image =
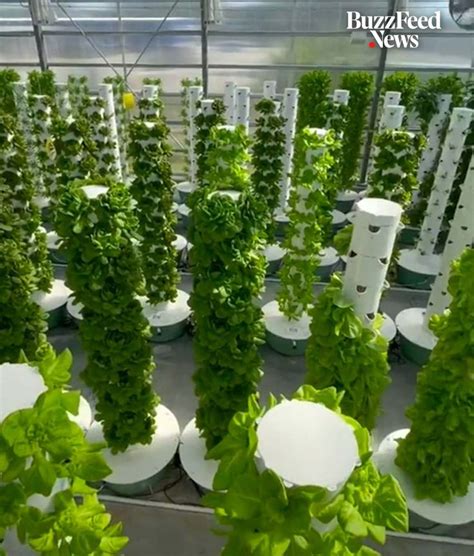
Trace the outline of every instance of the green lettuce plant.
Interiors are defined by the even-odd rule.
[[[15,83],[20,81],[20,76],[17,71],[11,68],[6,68],[0,71],[0,111],[6,114],[15,115],[17,112],[14,91],[14,87]]]
[[[190,117],[189,112],[189,108],[188,91],[191,86],[201,86],[203,81],[199,78],[190,79],[190,78],[181,79],[181,88],[180,92],[181,102],[181,108],[180,113],[184,138],[184,144],[188,150],[190,144],[188,138]],[[184,165],[184,171],[188,180],[191,178],[190,173],[189,159],[186,155]]]
[[[48,70],[40,71],[34,70],[28,73],[28,91],[30,95],[45,95],[53,101],[56,95],[56,84],[54,71]]]
[[[100,481],[112,472],[100,453],[102,445],[88,443],[80,426],[70,420],[70,415],[78,415],[80,392],[66,390],[72,362],[71,352],[65,351],[57,357],[52,351],[37,365],[49,389],[39,396],[33,407],[18,410],[7,416],[0,425],[0,540],[8,529],[15,529],[20,542],[43,556],[69,555],[86,556],[103,556],[120,553],[129,540],[121,534],[122,524],[111,524],[111,516],[99,501],[95,490],[85,484],[90,481]],[[30,502],[30,497],[39,494],[46,497],[51,496],[50,508],[40,509]],[[59,491],[54,493],[53,488],[62,483]],[[0,544],[0,554],[6,555]]]
[[[389,91],[395,91],[401,93],[400,105],[404,106],[408,114],[414,107],[419,85],[419,79],[413,72],[396,71],[385,77],[382,87],[382,93],[385,94]]]
[[[324,128],[330,112],[330,102],[328,97],[330,93],[331,81],[331,77],[328,71],[324,70],[315,70],[302,75],[298,82],[297,86],[299,90],[299,94],[297,124],[297,128],[301,130],[306,127],[317,128]]]
[[[91,96],[91,92],[89,88],[87,76],[82,76],[68,75],[67,85],[72,111],[75,117],[83,115],[84,106],[89,96]]]
[[[195,325],[194,354],[197,369],[193,377],[199,404],[196,415],[196,423],[210,449],[226,435],[228,424],[235,412],[244,409],[249,395],[255,392],[261,375],[261,358],[258,351],[259,344],[263,343],[263,325],[261,321],[261,310],[253,303],[262,290],[265,273],[265,262],[260,252],[263,246],[260,236],[260,205],[255,202],[253,194],[248,188],[249,178],[242,164],[249,159],[245,151],[248,140],[241,127],[233,132],[215,127],[211,133],[212,139],[208,159],[221,161],[222,167],[209,166],[215,170],[208,177],[210,185],[197,189],[193,194],[193,207],[189,235],[193,248],[191,252],[194,284],[189,303],[193,311]],[[222,187],[242,192],[237,200],[218,192]],[[233,152],[239,164],[233,164],[229,152]],[[227,176],[225,184],[219,179]]]
[[[139,443],[146,444],[151,442],[155,427],[155,410],[158,400],[152,388],[153,358],[149,343],[150,331],[136,294],[143,294],[143,279],[136,249],[133,242],[136,237],[137,221],[132,209],[132,201],[128,188],[122,184],[106,182],[108,191],[94,199],[88,199],[82,187],[89,184],[83,181],[72,182],[60,198],[56,215],[55,226],[68,260],[66,283],[74,292],[75,301],[83,304],[80,337],[87,356],[87,363],[82,375],[85,383],[92,388],[97,399],[96,419],[102,423],[105,438],[113,452],[125,451],[129,445]]]
[[[378,314],[372,326],[366,326],[355,312],[353,307],[342,295],[343,282],[339,274],[333,274],[329,284],[318,297],[310,314],[312,320],[310,328],[311,333],[306,352],[307,373],[304,382],[318,388],[334,387],[339,391],[345,391],[341,404],[342,412],[357,420],[370,430],[374,428],[377,417],[380,411],[382,395],[390,382],[387,358],[388,342],[380,333],[382,317]]]
[[[280,188],[280,183],[283,173],[283,156],[286,149],[285,145],[286,139],[284,131],[285,119],[278,114],[275,102],[269,99],[261,99],[256,106],[258,116],[256,120],[256,128],[252,150],[252,160],[253,172],[251,177],[253,190],[262,203],[262,212],[265,216],[266,223],[264,223],[267,239],[271,243],[274,239],[274,225],[273,216],[279,204]]]
[[[210,164],[206,161],[209,148],[210,134],[213,127],[225,124],[225,107],[222,99],[215,99],[212,105],[213,111],[212,115],[201,112],[195,118],[196,129],[195,138],[195,150],[197,162],[197,168],[196,177],[197,183],[201,186],[208,184],[207,175],[211,168]]]
[[[467,494],[470,484],[474,479],[474,425],[472,416],[474,395],[472,346],[473,340],[474,300],[472,294],[472,278],[474,270],[474,249],[468,247],[459,260],[452,262],[448,290],[452,298],[448,311],[441,315],[433,315],[429,326],[438,339],[428,362],[418,375],[415,403],[405,412],[412,424],[408,436],[399,442],[396,464],[411,477],[417,498],[429,498],[440,503],[449,503],[456,496],[463,496]]]
[[[172,180],[171,157],[171,149],[168,142],[169,130],[164,122],[158,120],[151,122],[138,118],[131,122],[129,129],[130,136],[129,151],[134,177],[130,190],[137,203],[137,212],[141,237],[140,249],[148,299],[153,304],[176,299],[177,295],[178,274],[176,264],[177,253],[173,245],[176,218],[172,210],[174,185]]]
[[[391,200],[399,204],[405,209],[410,205],[413,192],[418,184],[417,175],[420,158],[426,143],[425,136],[417,134],[413,134],[402,130],[386,130],[377,135],[375,142],[377,153],[375,157],[373,170],[369,178],[368,196]]]
[[[293,177],[294,186],[290,194],[288,215],[290,221],[283,246],[286,251],[280,273],[281,286],[276,298],[282,313],[290,319],[298,319],[312,302],[314,277],[319,263],[319,254],[327,236],[327,231],[332,221],[332,204],[328,196],[328,184],[331,170],[334,160],[331,152],[336,140],[332,131],[321,137],[307,129],[298,132],[295,142]],[[317,155],[311,153],[308,161],[308,153],[320,151]]]
[[[202,501],[214,510],[218,522],[227,528],[221,533],[229,538],[222,554],[226,556],[252,555],[257,556],[311,556],[317,554],[323,556],[377,556],[378,552],[364,545],[366,539],[384,545],[387,530],[408,531],[408,513],[404,496],[396,480],[390,475],[382,476],[371,460],[369,432],[354,420],[341,414],[340,404],[343,393],[331,388],[317,391],[310,386],[303,386],[294,394],[293,399],[308,401],[323,405],[338,414],[352,426],[358,443],[361,465],[356,468],[338,495],[331,499],[330,494],[325,488],[314,485],[287,487],[279,475],[270,469],[260,470],[255,461],[258,445],[257,429],[259,420],[267,409],[260,406],[257,396],[249,398],[247,410],[237,413],[230,423],[227,434],[222,441],[208,452],[207,458],[219,460],[219,466],[213,482],[216,492],[208,493]],[[335,520],[334,528],[328,527],[327,532],[321,533],[314,528],[314,519],[326,525]],[[276,398],[270,396],[268,410],[277,404]]]
[[[365,128],[368,109],[372,98],[374,86],[374,80],[372,74],[365,72],[350,72],[342,75],[341,88],[349,90],[350,94],[348,106],[348,110],[342,143],[341,168],[340,178],[344,188],[349,189],[357,183],[358,177],[360,152]]]
[[[121,75],[116,75],[112,77],[107,77],[104,79],[104,83],[110,83],[113,87],[115,110],[117,130],[122,164],[122,170],[124,175],[128,175],[127,160],[128,162],[128,128],[130,121],[129,115],[124,103],[124,94],[127,90],[127,84]]]

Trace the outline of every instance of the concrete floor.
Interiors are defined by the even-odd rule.
[[[126,555],[141,556],[216,556],[220,553],[221,539],[210,532],[213,525],[212,516],[191,511],[178,511],[171,508],[145,507],[134,504],[132,500],[108,502],[109,507],[115,517],[123,520],[131,542],[126,551]],[[157,365],[154,382],[164,404],[174,412],[182,429],[193,418],[197,403],[193,390],[192,375],[194,371],[191,336],[186,335],[169,344],[154,344],[154,353]],[[392,383],[387,390],[383,402],[383,411],[374,434],[375,445],[389,432],[409,425],[403,411],[414,401],[417,367],[401,358],[395,346],[390,356]],[[302,382],[305,372],[304,357],[284,357],[263,345],[264,373],[260,389],[264,400],[269,392],[290,395]],[[465,546],[392,537],[382,552],[384,556],[406,555],[426,556],[474,556],[474,542],[469,546]],[[198,505],[200,497],[194,485],[176,465],[160,492],[138,500],[188,505]],[[93,403],[91,394],[80,381],[79,374],[84,365],[85,356],[80,346],[77,330],[73,326],[54,330],[49,337],[58,351],[68,347],[74,354],[73,386],[81,388],[85,396]],[[393,289],[389,290],[382,301],[382,309],[393,318],[403,308],[413,306],[426,306],[427,292]],[[474,539],[474,524],[460,527],[445,527],[437,526],[428,530],[430,534],[469,539]],[[273,299],[278,285],[276,281],[267,281],[262,303]],[[191,278],[184,274],[180,287],[188,292],[191,286]],[[422,532],[427,523],[417,523],[417,531]],[[321,291],[321,285],[315,285],[316,292]]]

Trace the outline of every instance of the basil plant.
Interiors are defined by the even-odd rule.
[[[209,451],[207,457],[220,462],[212,485],[215,491],[204,496],[204,504],[214,509],[217,521],[226,528],[219,533],[227,537],[227,543],[222,553],[223,556],[316,556],[377,556],[379,552],[363,544],[366,539],[384,545],[387,530],[408,531],[408,512],[404,496],[396,480],[390,475],[381,475],[371,460],[370,434],[356,421],[342,414],[340,404],[344,394],[333,388],[317,390],[310,386],[302,386],[292,398],[321,404],[338,414],[353,427],[359,450],[360,463],[336,497],[331,497],[328,490],[317,485],[287,486],[281,477],[271,469],[260,470],[255,459],[258,449],[257,424],[264,414],[279,402],[271,395],[267,408],[262,407],[255,395],[249,399],[247,408],[234,416],[222,441]],[[315,520],[328,525],[325,532],[319,532],[314,526]]]

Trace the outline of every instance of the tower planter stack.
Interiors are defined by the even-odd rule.
[[[268,303],[263,307],[267,341],[272,348],[281,353],[288,355],[303,355],[309,335],[309,318],[307,312],[313,300],[313,285],[325,232],[331,220],[331,205],[325,191],[333,159],[331,151],[335,141],[333,132],[320,129],[305,129],[298,133],[296,140],[293,179],[293,189],[290,197],[288,214],[290,221],[283,247],[286,251],[280,272],[281,285],[276,300]]]
[[[97,400],[95,421],[88,433],[88,439],[93,442],[105,440],[109,446],[104,455],[113,473],[106,479],[110,487],[120,493],[128,495],[149,492],[161,477],[161,473],[174,456],[179,438],[179,429],[176,419],[168,409],[161,404],[152,387],[154,365],[151,348],[148,342],[150,331],[137,296],[143,292],[143,280],[134,242],[137,223],[132,211],[132,201],[128,189],[122,184],[91,185],[77,180],[61,197],[56,225],[68,256],[67,281],[74,293],[75,302],[81,304],[80,338],[88,359],[81,377],[93,391]]]
[[[169,130],[165,122],[157,116],[158,107],[151,111],[147,119],[145,110],[142,105],[142,116],[132,121],[129,127],[129,151],[134,178],[131,184],[131,192],[137,204],[140,238],[139,248],[145,280],[146,296],[143,300],[145,314],[153,330],[153,341],[164,342],[175,339],[184,333],[190,313],[187,293],[178,289],[177,252],[174,246],[176,218],[172,211],[174,187],[170,160],[171,152],[168,142]],[[152,101],[148,97],[147,105]]]
[[[433,284],[426,308],[412,307],[403,310],[396,316],[396,324],[400,335],[402,352],[410,360],[420,365],[426,363],[432,350],[436,344],[436,338],[429,326],[432,316],[442,314],[448,306],[450,299],[448,288],[448,282],[449,268],[452,262],[459,257],[464,249],[472,244],[474,240],[474,226],[473,222],[474,206],[474,195],[472,185],[474,181],[474,160],[471,155],[471,163],[467,174],[450,228],[444,252],[441,257],[440,270]]]
[[[228,125],[235,125],[236,94],[236,83],[232,81],[227,81],[224,85],[224,97],[223,99],[225,107],[225,118]]]
[[[332,556],[338,553],[347,555],[380,554],[372,549],[365,551],[364,542],[369,539],[379,544],[385,544],[386,529],[408,531],[408,513],[405,500],[397,482],[389,475],[381,476],[370,457],[370,435],[355,421],[342,414],[340,404],[343,394],[331,388],[318,391],[305,385],[297,391],[291,400],[284,399],[279,402],[271,395],[267,408],[261,407],[256,396],[250,398],[247,411],[238,413],[232,420],[227,436],[208,455],[219,462],[213,485],[215,491],[206,495],[203,502],[215,510],[216,520],[226,528],[218,533],[228,537],[224,552],[249,555],[268,554],[276,555],[309,554]]]
[[[257,126],[252,151],[252,163],[253,167],[252,182],[254,192],[260,202],[263,219],[262,226],[266,241],[266,245],[264,253],[267,260],[267,274],[274,274],[278,269],[285,252],[275,240],[275,229],[274,216],[279,204],[280,188],[283,166],[282,158],[285,150],[284,118],[278,114],[280,104],[268,98],[264,98],[257,103],[256,108],[259,115],[256,121]]]
[[[454,525],[471,522],[474,518],[474,484],[472,471],[474,450],[474,439],[472,433],[472,408],[474,397],[472,378],[472,334],[474,319],[474,306],[472,294],[472,275],[474,271],[474,248],[466,247],[459,260],[453,261],[446,295],[451,297],[448,311],[442,315],[433,316],[429,325],[437,338],[437,342],[426,365],[418,375],[415,403],[405,412],[411,423],[411,428],[396,431],[387,436],[380,446],[376,457],[377,463],[382,472],[392,472],[398,479],[407,499],[409,509],[421,517],[436,523]],[[442,281],[448,281],[445,275]],[[456,234],[462,233],[458,228]]]
[[[261,374],[261,359],[258,348],[263,336],[260,308],[255,305],[263,287],[265,271],[261,238],[260,206],[249,187],[250,181],[246,168],[249,158],[246,150],[249,142],[243,126],[217,126],[210,132],[210,145],[207,155],[210,172],[205,176],[207,184],[196,191],[192,197],[192,215],[190,236],[193,246],[191,253],[194,283],[190,301],[195,325],[194,348],[196,371],[193,377],[196,395],[199,401],[196,416],[184,429],[181,440],[180,456],[184,469],[195,482],[205,488],[210,488],[216,467],[214,462],[204,460],[206,451],[221,441],[235,412],[245,409],[249,395],[255,393]]]
[[[384,317],[378,313],[380,300],[401,214],[400,206],[390,201],[378,199],[364,199],[358,202],[346,271],[343,280],[338,274],[333,275],[330,283],[318,297],[311,312],[311,334],[306,352],[307,373],[305,382],[319,388],[333,386],[345,393],[342,403],[343,412],[359,421],[369,429],[373,428],[380,409],[382,395],[389,383],[387,355],[388,343],[385,336],[394,335],[394,330],[383,333]],[[385,318],[386,324],[394,329],[393,323]]]
[[[454,108],[443,146],[434,180],[433,186],[418,242],[415,249],[405,249],[401,251],[398,263],[398,280],[401,284],[420,289],[427,288],[432,283],[440,268],[440,256],[436,251],[437,243],[443,220],[444,213],[447,205],[468,129],[472,118],[473,110],[466,108]]]

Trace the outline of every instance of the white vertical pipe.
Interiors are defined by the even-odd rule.
[[[115,104],[113,91],[113,87],[111,84],[103,83],[98,86],[98,93],[105,103],[105,109],[104,111],[107,122],[106,123],[109,129],[108,145],[110,153],[113,157],[113,167],[116,178],[120,181],[122,180],[122,170],[120,150],[118,135],[117,124],[115,114]]]
[[[198,104],[201,100],[203,96],[203,86],[192,86],[187,89],[188,101],[188,113],[189,117],[188,134],[188,151],[189,173],[190,180],[192,184],[195,184],[196,179],[197,165],[195,150],[195,136],[196,130],[195,119],[199,112]]]
[[[462,153],[467,131],[469,127],[474,111],[468,108],[455,108],[452,113],[449,126],[442,149],[440,158],[426,212],[423,222],[417,247],[418,255],[433,254],[442,223],[445,210],[451,191],[456,173],[457,166]]]
[[[236,87],[236,112],[235,125],[244,125],[247,133],[249,129],[250,102],[250,87]]]
[[[379,126],[379,133],[388,130],[393,130],[398,129],[402,126],[404,113],[405,113],[405,107],[398,105],[388,105],[388,104],[384,106],[382,115]]]
[[[276,88],[277,82],[275,81],[264,81],[263,88],[263,97],[269,99],[274,99],[276,96]]]
[[[440,271],[436,278],[431,291],[425,316],[425,325],[427,326],[432,315],[443,313],[448,306],[451,300],[451,296],[448,292],[448,285],[451,262],[459,257],[465,248],[471,246],[474,241],[474,155],[471,155],[470,166],[465,179],[457,206],[450,228],[445,248],[441,260]]]
[[[140,106],[140,113],[144,119],[150,119],[159,117],[160,113],[159,109],[153,106],[153,102],[148,102],[150,103],[145,103],[145,106]],[[158,98],[159,94],[159,87],[156,85],[151,85],[149,84],[142,87],[142,99],[149,101],[153,101]]]
[[[285,120],[284,132],[285,134],[285,152],[283,156],[283,165],[282,176],[280,184],[280,195],[279,208],[281,212],[285,211],[288,201],[291,181],[290,176],[292,169],[292,163],[294,148],[294,139],[296,127],[296,120],[298,105],[299,90],[296,88],[285,88],[282,107],[282,115]]]
[[[236,90],[237,86],[235,82],[231,81],[226,81],[224,87],[224,104],[226,109],[225,114],[226,122],[230,125],[234,125],[236,116]]]
[[[340,89],[335,89],[333,93],[333,97],[332,98],[333,102],[338,104],[341,105],[347,106],[349,101],[350,94],[350,90]]]
[[[387,91],[384,96],[383,103],[383,108],[390,105],[392,106],[397,105],[399,105],[401,100],[401,93],[396,91]]]
[[[378,311],[381,296],[402,212],[401,206],[391,201],[375,198],[364,198],[356,204],[356,213],[350,247],[344,279],[343,292],[347,299],[353,303],[356,314],[367,324],[371,324]]]

